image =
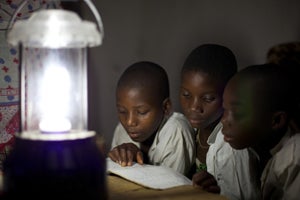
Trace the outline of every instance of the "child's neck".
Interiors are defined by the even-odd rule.
[[[287,133],[288,129],[287,127],[286,127],[279,130],[271,132],[260,142],[256,144],[253,148],[258,154],[264,154],[264,152],[270,152],[280,141],[284,136]]]
[[[198,160],[202,163],[206,163],[206,156],[209,146],[207,142],[208,139],[211,134],[219,122],[221,120],[219,119],[212,123],[208,126],[204,128],[199,127],[198,132],[199,136],[198,134],[197,148],[196,153],[197,151],[197,156]]]
[[[272,156],[271,155],[270,151],[266,149],[262,150],[264,149],[262,149],[258,151],[257,152],[259,156],[259,169],[258,167],[259,173],[259,175],[260,177],[267,163]]]
[[[215,128],[220,121],[221,118],[220,118],[218,119],[206,127],[202,128],[204,127],[201,127],[199,128],[200,134],[207,136],[206,140],[208,138]]]
[[[287,129],[281,129],[276,132],[270,133],[268,138],[266,138],[263,142],[259,143],[255,146],[253,148],[259,156],[261,169],[263,169],[267,163],[270,158],[272,157],[271,152],[271,151],[280,141],[283,138],[287,131]]]
[[[140,143],[140,148],[143,153],[144,158],[144,162],[147,163],[148,163],[149,159],[148,154],[149,150],[153,143],[153,142],[156,135],[156,131],[155,133],[151,135],[148,139]]]

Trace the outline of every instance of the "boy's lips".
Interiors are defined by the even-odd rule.
[[[186,114],[187,118],[191,121],[203,121],[204,119],[203,120],[203,115],[199,113],[195,112],[187,112]]]
[[[200,124],[204,122],[204,120],[202,119],[194,119],[190,118],[189,120],[191,124]]]
[[[130,132],[128,133],[131,138],[138,138],[140,134],[137,132]]]
[[[193,123],[198,123],[202,121],[198,120],[190,119],[190,122]]]
[[[189,117],[187,118],[191,121],[203,121],[204,120],[201,115],[191,114],[186,116]]]
[[[224,137],[224,141],[228,142],[229,143],[234,140],[234,139],[235,138],[230,135],[223,132]]]

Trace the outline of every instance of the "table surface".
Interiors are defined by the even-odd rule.
[[[138,184],[132,182],[113,174],[108,174],[107,178],[108,200],[128,200],[126,199],[135,200],[172,200],[202,200],[200,199],[207,200],[229,200],[223,196],[217,194],[209,193],[199,188],[196,188],[190,185],[181,186],[163,190],[159,190],[147,188]],[[1,198],[2,180],[2,174],[0,170],[0,196]]]
[[[108,200],[125,200],[129,199],[134,200],[155,200],[166,200],[170,199],[175,200],[199,200],[203,199],[208,200],[224,200],[228,199],[223,196],[216,194],[209,193],[199,188],[197,188],[188,185],[176,187],[164,190],[158,190],[146,188],[140,185],[136,184],[118,176],[111,174],[107,176]]]

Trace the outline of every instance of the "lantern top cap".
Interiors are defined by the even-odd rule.
[[[46,10],[40,10],[33,13],[29,19],[16,21],[12,28],[9,32],[7,37],[9,43],[15,46],[21,43],[26,47],[47,48],[74,48],[91,47],[101,45],[103,36],[97,28],[96,24],[88,21],[82,20],[77,13],[71,11],[59,9],[50,9]]]

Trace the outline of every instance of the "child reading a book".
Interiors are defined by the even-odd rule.
[[[183,174],[187,174],[194,162],[195,158],[195,147],[194,143],[193,130],[188,121],[182,113],[172,112],[171,103],[169,95],[169,83],[166,71],[160,66],[152,62],[142,61],[133,64],[126,69],[121,76],[117,84],[116,95],[116,100],[119,122],[115,129],[110,152],[107,154],[111,159],[123,166],[131,166],[133,162],[167,166]]]
[[[282,67],[272,64],[258,65],[250,66],[239,71],[228,83],[224,91],[223,100],[224,114],[222,118],[224,140],[230,144],[234,149],[242,149],[252,147],[259,155],[262,173],[261,178],[262,199],[299,199],[300,193],[299,187],[300,181],[300,134],[296,134],[289,127],[290,118],[298,119],[294,112],[296,106],[299,102],[299,95],[297,89],[299,88],[286,72],[287,67]]]
[[[196,161],[198,172],[193,177],[193,182],[195,186],[200,186],[209,192],[220,193],[232,199],[257,199],[259,189],[257,179],[253,178],[254,173],[251,173],[250,168],[257,164],[257,157],[249,150],[237,151],[231,148],[229,144],[224,141],[221,131],[222,125],[220,121],[223,112],[222,103],[222,99],[223,91],[227,82],[237,71],[237,65],[235,57],[232,51],[225,46],[214,44],[204,44],[194,49],[185,60],[181,73],[180,101],[183,112],[187,117],[192,126],[196,131],[196,145],[197,153]]]

